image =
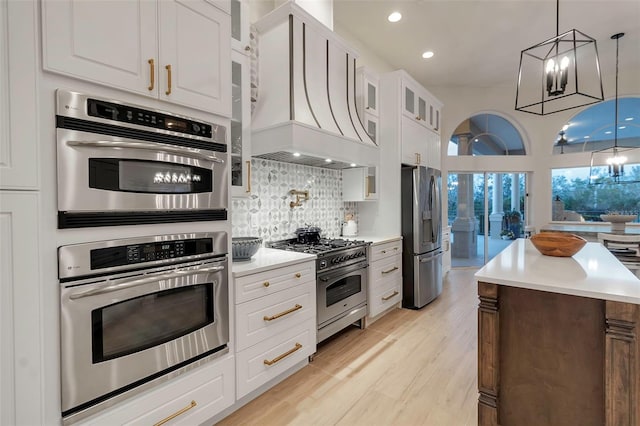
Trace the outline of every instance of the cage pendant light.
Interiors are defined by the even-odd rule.
[[[619,48],[619,39],[624,36],[624,33],[618,33],[611,36],[611,39],[616,40],[616,63],[614,125],[614,142],[612,147],[606,148],[600,150],[592,151],[590,164],[589,181],[590,184],[626,183],[636,183],[640,181],[625,173],[625,165],[630,157],[635,158],[635,162],[640,161],[640,148],[636,146],[623,146],[618,144],[618,130],[620,125],[618,118],[618,88]]]
[[[521,52],[516,93],[516,110],[539,115],[546,115],[599,102],[604,99],[596,40],[575,29],[559,34],[559,0],[556,1],[556,36],[526,49]]]

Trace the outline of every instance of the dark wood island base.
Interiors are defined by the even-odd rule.
[[[483,426],[496,425],[510,426],[541,425],[617,425],[640,426],[640,305],[522,288],[479,281],[478,345],[478,424]]]

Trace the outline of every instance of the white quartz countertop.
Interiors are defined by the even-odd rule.
[[[559,257],[545,256],[538,252],[529,239],[517,239],[489,262],[474,275],[478,281],[529,289],[636,304],[640,304],[640,280],[614,257],[605,247],[598,243],[588,243],[572,257]]]
[[[232,272],[235,278],[272,269],[296,264],[302,262],[317,259],[315,254],[302,253],[278,249],[266,248],[262,247],[257,252],[249,261],[232,261]]]
[[[344,237],[350,239],[355,239],[370,242],[373,244],[379,244],[393,241],[403,238],[399,235],[391,236],[385,236],[365,235],[359,235],[355,237]]]
[[[585,224],[573,223],[569,224],[551,223],[542,227],[541,230],[546,231],[556,231],[578,233],[587,233],[591,234],[604,233],[612,233],[611,228],[611,224],[607,222],[596,224]],[[637,224],[626,224],[624,234],[640,234],[640,226]]]

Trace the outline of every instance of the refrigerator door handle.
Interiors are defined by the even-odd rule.
[[[437,251],[431,254],[427,255],[424,256],[426,257],[421,257],[419,260],[420,263],[423,263],[431,261],[443,255],[443,251],[440,249],[437,250]]]

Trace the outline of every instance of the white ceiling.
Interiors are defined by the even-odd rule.
[[[362,0],[334,0],[334,27],[339,34],[342,27],[396,69],[405,69],[425,87],[470,86],[474,87],[515,86],[521,51],[556,35],[556,0],[550,0]],[[561,0],[559,33],[575,28],[596,40],[603,76],[613,76],[615,68],[615,41],[609,37],[617,32],[626,32],[625,38],[620,39],[620,87],[632,87],[634,93],[640,93],[640,0]],[[388,14],[396,10],[402,13],[404,19],[394,24],[387,21]],[[613,83],[605,82],[605,98],[613,97]],[[424,50],[434,50],[435,56],[428,60],[421,59]],[[624,70],[637,70],[625,74]]]

